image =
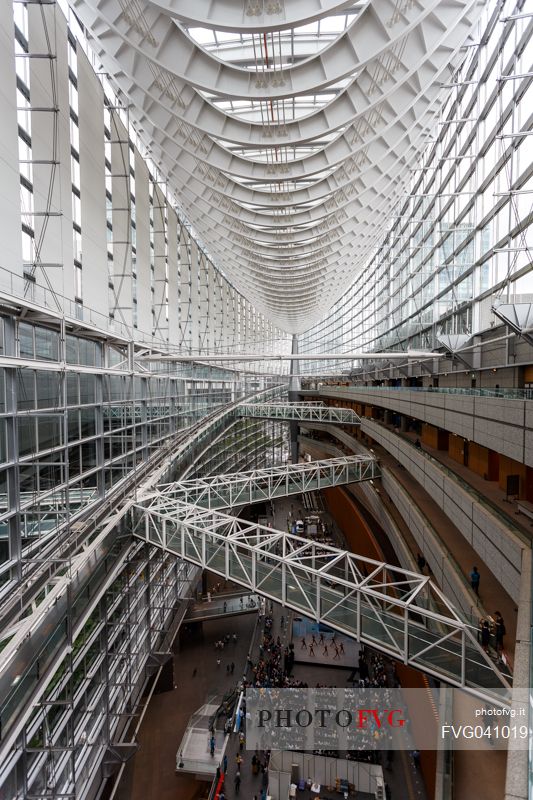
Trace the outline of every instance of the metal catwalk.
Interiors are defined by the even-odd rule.
[[[510,676],[502,673],[477,642],[477,632],[457,611],[429,577],[231,516],[206,506],[212,496],[216,507],[231,495],[231,475],[212,479],[226,485],[223,495],[209,492],[209,478],[202,499],[203,508],[187,499],[178,489],[149,495],[134,504],[133,532],[138,537],[335,629],[452,685],[467,688],[478,696],[493,700],[496,694],[493,690],[509,687]],[[295,465],[303,471],[311,465]]]
[[[357,425],[361,422],[360,418],[352,409],[330,407],[320,403],[305,402],[291,403],[287,402],[281,403],[250,403],[242,403],[235,410],[236,416],[306,422],[316,422]]]
[[[381,475],[378,463],[375,458],[363,456],[351,456],[236,473],[228,473],[212,477],[198,478],[160,485],[146,496],[143,501],[152,500],[162,509],[168,501],[171,510],[175,500],[210,509],[226,508],[269,500],[277,497],[303,493],[340,485],[374,479]]]

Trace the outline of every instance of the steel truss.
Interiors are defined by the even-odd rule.
[[[218,476],[194,479],[160,485],[156,490],[145,496],[142,502],[163,512],[167,509],[172,510],[176,501],[183,502],[210,509],[226,508],[269,500],[277,497],[303,493],[345,484],[378,478],[381,474],[377,460],[366,456],[351,456],[243,472],[222,474]]]
[[[291,421],[332,423],[358,425],[361,421],[360,417],[351,409],[330,407],[314,403],[286,403],[244,403],[238,406],[235,413],[242,417],[254,417],[274,419],[281,419]]]
[[[429,577],[253,523],[168,496],[162,499],[152,497],[134,504],[133,532],[135,536],[333,628],[397,659],[432,675],[449,684],[465,688],[482,698],[502,703],[501,689],[509,687],[509,676],[502,673],[478,644],[476,632],[462,618]]]

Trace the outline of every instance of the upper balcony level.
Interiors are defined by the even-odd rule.
[[[326,398],[342,401],[363,417],[375,417],[374,408],[381,408],[430,425],[461,437],[527,466],[533,467],[533,389],[476,389],[367,386],[320,386],[316,389],[302,391],[303,397]]]

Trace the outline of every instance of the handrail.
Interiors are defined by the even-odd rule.
[[[424,393],[457,395],[479,397],[507,399],[533,400],[533,389],[527,388],[470,388],[448,387],[416,387],[392,386],[324,385],[314,389],[306,389],[302,391],[326,393],[330,390],[339,391],[344,393],[355,392],[371,393],[376,392],[413,392]]]
[[[521,529],[515,525],[514,521],[496,506],[487,498],[485,497],[460,476],[425,450],[416,447],[414,442],[409,439],[394,432],[380,421],[370,418],[364,418],[363,424],[375,424],[387,432],[392,433],[416,451],[417,455],[422,456],[457,484],[463,490],[469,494],[475,502],[482,506],[491,514],[499,518],[500,523],[512,532],[520,541],[521,545],[531,547],[531,541]],[[366,431],[371,435],[371,432]]]
[[[441,551],[441,555],[447,560],[456,575],[457,581],[457,586],[462,588],[465,592],[465,597],[471,598],[464,581],[464,574],[459,565],[455,557],[448,548],[432,522],[422,511],[418,506],[417,511],[421,516],[430,535],[436,542]],[[358,449],[364,450],[365,449],[355,437],[351,436],[347,431],[331,426],[331,430],[327,424],[323,429],[328,429],[327,432],[336,437],[347,446],[352,448],[354,452]],[[408,487],[403,484],[387,465],[380,464],[383,478],[387,471],[400,488],[411,500],[414,506],[415,500]],[[482,608],[476,606],[477,610],[477,614],[464,612],[462,612],[474,627],[481,617],[486,615],[482,613]]]
[[[479,645],[477,635],[434,583],[426,576],[333,547],[175,499],[152,498],[134,503],[133,534],[141,539],[248,588],[287,607],[304,614],[456,686],[462,686],[480,697],[494,699],[493,689],[509,686],[507,675],[503,675]]]

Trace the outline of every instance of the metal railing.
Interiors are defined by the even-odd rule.
[[[361,421],[360,417],[351,409],[335,408],[315,403],[287,403],[241,403],[236,410],[237,416],[246,417],[277,419],[291,421],[332,423],[358,425]]]
[[[468,388],[446,387],[419,387],[389,386],[360,386],[356,385],[344,386],[333,386],[322,386],[315,390],[304,390],[306,391],[323,393],[327,394],[330,391],[340,392],[348,394],[356,392],[368,393],[385,392],[413,392],[443,394],[479,397],[527,400],[533,400],[533,388]]]
[[[161,485],[143,499],[143,503],[159,504],[160,509],[168,503],[170,508],[176,500],[208,509],[227,508],[268,500],[278,497],[304,493],[334,486],[374,479],[381,475],[377,460],[371,457],[356,455],[245,472],[231,473]]]
[[[466,622],[429,577],[257,524],[175,499],[153,498],[134,504],[133,535],[316,620],[452,685],[463,687],[480,697],[501,703],[501,689],[509,686],[510,676],[502,673],[477,642],[477,632]]]

